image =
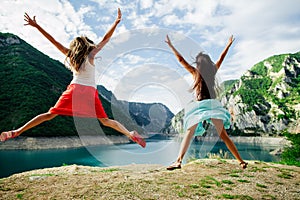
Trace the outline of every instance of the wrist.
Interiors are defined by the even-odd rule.
[[[37,24],[35,24],[34,27],[38,29],[42,28]]]

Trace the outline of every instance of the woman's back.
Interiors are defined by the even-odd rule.
[[[73,79],[70,84],[75,83],[82,85],[91,86],[95,88],[96,88],[95,75],[95,68],[89,61],[88,56],[82,64],[78,72],[77,72],[73,70]]]

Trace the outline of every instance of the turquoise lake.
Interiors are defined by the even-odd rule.
[[[0,178],[6,177],[16,173],[18,173],[30,170],[76,164],[79,165],[98,166],[102,167],[109,166],[116,166],[132,164],[159,164],[167,166],[175,160],[180,146],[180,141],[170,138],[152,138],[147,140],[147,147],[144,149],[134,143],[114,145],[105,145],[88,147],[65,149],[37,150],[0,150]],[[270,154],[271,151],[279,147],[275,145],[259,145],[244,143],[235,143],[243,159],[248,160],[256,160],[268,162],[277,161],[280,158]],[[224,143],[220,141],[216,142],[199,142],[193,141],[184,159],[184,164],[188,159],[205,158],[209,152],[212,153],[219,153],[219,150],[228,151]],[[230,158],[233,158],[230,153]]]

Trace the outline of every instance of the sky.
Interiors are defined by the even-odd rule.
[[[17,35],[28,43],[52,58],[64,62],[64,56],[33,27],[24,26],[24,13],[27,12],[31,16],[35,16],[38,23],[57,40],[67,47],[73,38],[79,35],[89,36],[95,43],[100,42],[106,31],[110,28],[117,16],[117,9],[120,8],[122,12],[122,19],[110,41],[97,56],[96,63],[97,72],[96,77],[97,82],[113,92],[118,99],[130,101],[149,102],[160,102],[166,105],[175,113],[182,109],[188,101],[192,99],[192,94],[188,91],[192,83],[192,77],[177,61],[164,41],[167,33],[174,45],[191,65],[198,52],[204,51],[216,62],[227,43],[229,37],[233,35],[235,39],[218,73],[218,77],[221,81],[240,78],[243,74],[255,64],[273,55],[288,53],[294,53],[300,51],[300,1],[294,0],[254,0],[250,1],[246,0],[109,0],[2,0],[0,10],[0,31],[4,33],[9,32]]]

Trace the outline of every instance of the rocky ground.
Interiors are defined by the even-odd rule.
[[[189,163],[183,166],[182,170],[166,171],[165,166],[157,165],[140,165],[118,166],[106,168],[81,166],[73,165],[54,168],[36,170],[13,175],[6,178],[0,179],[0,199],[100,199],[164,199],[162,200],[175,199],[243,199],[247,200],[254,199],[283,199],[287,200],[300,199],[300,168],[295,166],[288,166],[279,164],[250,161],[247,170],[242,170],[235,160],[211,159],[201,159]]]

